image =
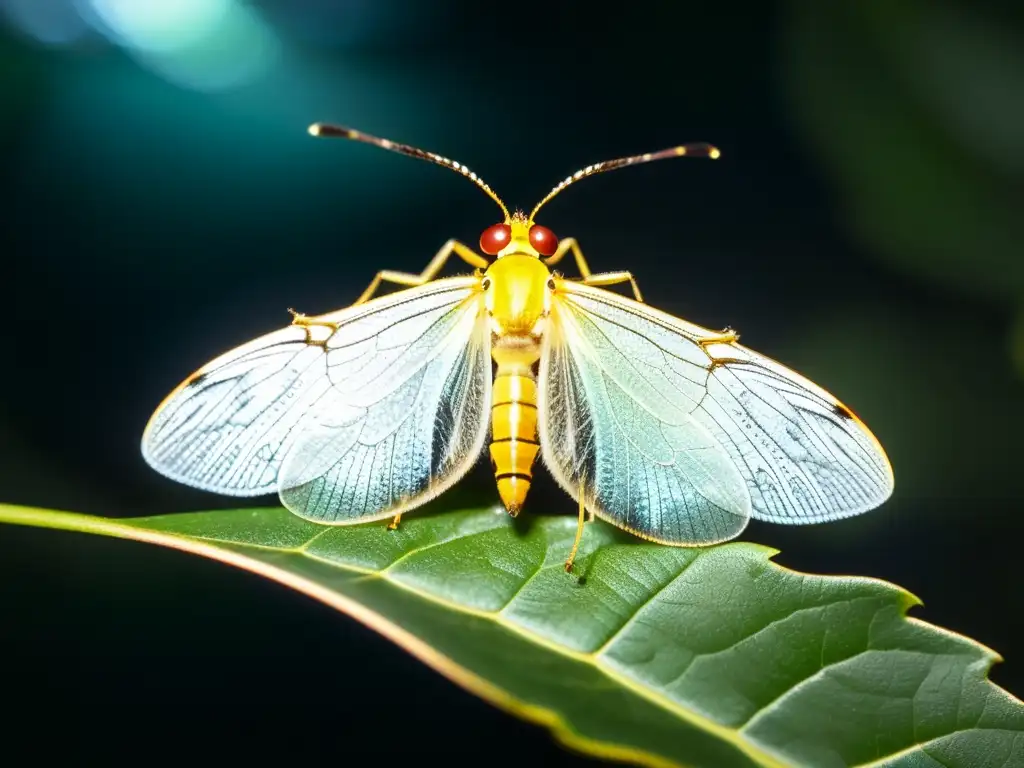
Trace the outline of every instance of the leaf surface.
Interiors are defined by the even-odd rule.
[[[571,518],[524,516],[516,521],[493,509],[419,513],[391,532],[379,523],[347,527],[319,527],[278,508],[191,513],[117,520],[0,504],[0,521],[133,539],[187,551],[244,568],[306,593],[361,621],[469,691],[518,716],[548,726],[561,742],[593,755],[651,765],[709,766],[962,766],[971,768],[1024,766],[1024,704],[986,679],[997,654],[973,641],[904,615],[917,599],[891,584],[871,579],[806,575],[773,564],[774,550],[746,542],[701,549],[668,548],[637,541],[598,521],[588,525],[575,576],[566,575],[562,566],[576,527]]]

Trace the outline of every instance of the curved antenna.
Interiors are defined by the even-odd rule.
[[[721,152],[711,144],[701,142],[677,146],[660,151],[606,161],[583,168],[565,179],[553,188],[535,207],[530,215],[529,220],[533,221],[538,211],[549,201],[568,186],[582,179],[596,174],[629,166],[658,160],[684,156],[701,157],[716,159],[721,156]]]
[[[322,123],[314,123],[308,128],[308,132],[315,137],[343,138],[362,142],[405,155],[437,164],[452,170],[471,180],[499,205],[507,222],[511,218],[507,208],[503,202],[485,182],[467,167],[445,157],[407,145],[376,137],[344,126]]]

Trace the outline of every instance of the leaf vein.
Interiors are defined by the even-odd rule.
[[[602,656],[610,647],[635,621],[641,612],[661,596],[664,591],[677,582],[684,573],[702,556],[703,552],[698,552],[692,559],[683,565],[678,572],[632,612],[623,623],[599,648],[591,653],[596,657]]]

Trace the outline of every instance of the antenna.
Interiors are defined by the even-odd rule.
[[[506,206],[496,194],[480,177],[465,166],[448,158],[407,145],[376,137],[344,126],[322,123],[313,123],[307,131],[315,137],[343,138],[363,142],[404,155],[434,163],[450,169],[471,180],[499,205],[505,217],[506,223],[511,218]]]
[[[555,186],[535,207],[530,215],[529,220],[533,221],[538,211],[548,202],[559,193],[572,184],[582,179],[596,174],[629,166],[658,160],[684,156],[716,159],[721,156],[721,152],[711,144],[701,142],[682,145],[656,152],[611,160],[588,166],[574,173]]]

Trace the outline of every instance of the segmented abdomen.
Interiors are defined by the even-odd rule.
[[[499,494],[507,510],[513,515],[517,514],[522,506],[532,481],[532,467],[539,449],[537,430],[537,407],[536,382],[532,374],[502,372],[500,365],[493,383],[492,410],[492,438],[490,452]]]

